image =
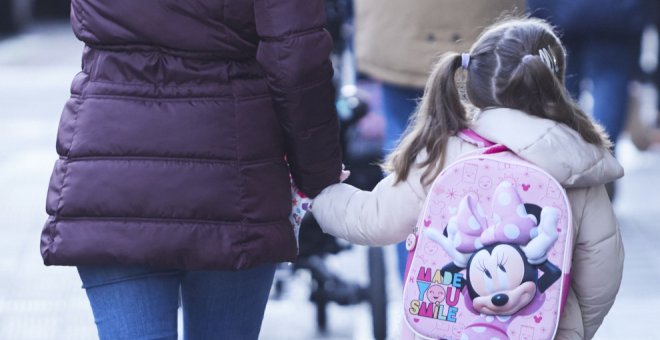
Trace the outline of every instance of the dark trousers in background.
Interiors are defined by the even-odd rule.
[[[582,89],[580,87],[582,80],[589,79],[592,83],[591,93],[593,97],[593,107],[592,114],[595,120],[603,126],[614,144],[625,127],[629,98],[628,88],[639,67],[639,59],[640,41],[636,39],[614,38],[610,39],[574,38],[564,38],[564,42],[568,51],[566,74],[566,85],[568,90],[574,98],[578,99]]]

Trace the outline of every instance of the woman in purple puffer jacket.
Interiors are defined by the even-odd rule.
[[[328,58],[333,42],[326,31],[323,0],[73,0],[71,17],[75,35],[85,43],[81,71],[73,80],[70,97],[62,113],[57,140],[58,155],[48,192],[47,209],[49,216],[41,236],[41,251],[46,265],[77,265],[93,311],[101,339],[177,339],[177,304],[180,293],[184,318],[184,334],[186,339],[257,339],[276,263],[295,259],[297,246],[288,217],[291,210],[289,171],[302,191],[312,197],[340,178],[341,162],[331,63]]]

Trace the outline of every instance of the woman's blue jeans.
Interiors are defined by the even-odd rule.
[[[78,270],[91,305],[100,339],[107,340],[177,339],[177,312],[180,303],[183,310],[183,336],[187,340],[226,339],[257,339],[275,270],[275,264],[268,264],[251,269],[233,272],[227,271],[195,271],[165,270],[142,266],[79,266]]]

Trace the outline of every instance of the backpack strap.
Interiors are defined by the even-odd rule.
[[[458,132],[457,136],[467,142],[475,145],[480,148],[490,147],[496,144],[484,138],[471,129],[465,129]]]
[[[486,139],[471,129],[465,129],[458,132],[457,136],[467,142],[475,145],[480,148],[487,148],[483,152],[483,154],[490,154],[502,152],[510,150],[503,144],[497,144],[493,142]]]
[[[510,149],[504,145],[502,144],[496,144],[492,146],[487,148],[483,153],[484,154],[491,154],[503,152],[508,151],[510,151]]]

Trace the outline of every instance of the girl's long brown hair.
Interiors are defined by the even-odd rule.
[[[397,182],[406,180],[412,166],[426,167],[421,178],[424,184],[430,183],[444,167],[445,149],[449,138],[469,126],[466,105],[472,105],[479,109],[502,107],[520,110],[534,116],[553,120],[565,124],[579,133],[586,142],[610,149],[612,145],[602,127],[591,120],[570,97],[564,85],[565,51],[550,25],[539,19],[520,18],[504,20],[485,30],[470,51],[470,62],[466,72],[465,84],[468,103],[462,102],[456,78],[457,71],[461,66],[461,55],[454,52],[444,54],[434,68],[427,82],[423,96],[397,148],[387,156],[383,168],[395,173]],[[424,149],[428,155],[420,164],[416,164],[417,157]]]

